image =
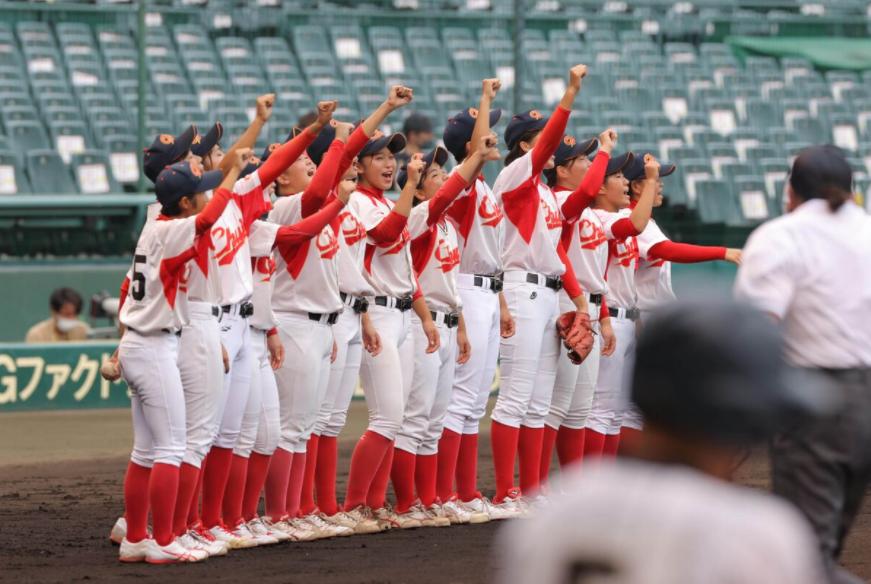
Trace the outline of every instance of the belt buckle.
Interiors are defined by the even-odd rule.
[[[239,309],[239,313],[242,318],[247,318],[253,315],[254,309],[253,303],[247,301],[242,303]]]
[[[358,298],[355,302],[353,307],[353,311],[358,314],[364,313],[368,312],[369,302],[366,298]]]
[[[492,280],[492,284],[491,286],[492,290],[496,293],[502,292],[504,286],[504,282],[502,278],[498,277],[494,277]]]
[[[329,315],[327,320],[328,324],[333,325],[337,322],[339,314],[338,312],[334,312]]]
[[[221,312],[220,308],[217,306],[213,305],[211,308],[211,312],[213,317],[219,317]]]

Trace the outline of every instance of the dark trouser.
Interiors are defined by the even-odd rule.
[[[853,369],[824,372],[843,392],[844,402],[835,415],[815,422],[797,427],[775,438],[771,445],[771,457],[774,492],[792,502],[805,515],[817,534],[821,551],[833,582],[842,583],[863,581],[838,567],[837,562],[844,541],[859,510],[866,488],[871,480],[871,369]]]

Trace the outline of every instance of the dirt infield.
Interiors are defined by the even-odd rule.
[[[107,533],[122,507],[122,481],[129,439],[125,412],[99,412],[88,414],[7,416],[0,420],[0,582],[42,582],[115,581],[126,578],[140,582],[207,582],[358,583],[404,582],[448,584],[462,582],[489,582],[492,571],[488,565],[491,541],[498,528],[496,524],[407,531],[300,544],[290,544],[233,552],[230,556],[195,565],[160,567],[119,564],[116,548],[108,543]],[[866,503],[844,555],[845,563],[866,579],[871,578],[871,505]],[[340,469],[346,469],[353,441],[365,422],[365,410],[356,403],[348,430],[340,448]],[[741,482],[763,487],[767,474],[765,456],[755,455],[741,468]],[[485,492],[493,488],[489,448],[483,447],[480,471]],[[27,443],[27,459],[15,455]],[[342,475],[339,493],[345,489]],[[26,460],[41,462],[21,464]]]

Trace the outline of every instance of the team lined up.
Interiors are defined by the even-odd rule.
[[[199,561],[234,548],[417,527],[482,522],[519,516],[546,502],[544,487],[554,448],[562,465],[616,452],[621,433],[641,429],[642,420],[630,407],[620,381],[643,311],[672,298],[669,261],[740,260],[740,251],[671,243],[649,217],[662,200],[662,181],[675,167],[658,163],[652,155],[612,154],[618,136],[611,130],[581,142],[564,131],[587,70],[580,64],[570,70],[566,92],[549,118],[534,110],[512,116],[505,131],[506,162],[491,190],[480,173],[485,164],[500,157],[493,128],[502,112],[490,109],[501,83],[484,79],[480,103],[448,119],[441,146],[397,169],[396,154],[406,146],[402,134],[383,135],[378,129],[391,113],[413,101],[412,88],[393,86],[383,104],[356,126],[331,119],[337,103],[319,102],[316,121],[255,157],[250,152],[271,112],[275,96],[261,96],[253,124],[225,154],[220,123],[202,136],[192,126],[177,137],[162,135],[144,153],[144,169],[155,185],[159,211],[144,226],[122,294],[119,370],[131,389],[135,443],[125,479],[125,514],[111,530],[122,561],[160,563]],[[344,502],[336,497],[337,441],[359,378],[369,407],[369,426],[353,450]],[[477,487],[478,432],[499,360],[501,377],[491,430],[497,493],[490,500]],[[589,316],[598,335],[594,351],[578,365],[561,349],[555,321],[566,310]],[[383,195],[396,181],[401,191],[395,203]],[[387,489],[392,481],[397,501],[388,504]],[[519,457],[521,482],[515,486],[514,466]],[[452,173],[446,171],[449,155],[458,163]]]

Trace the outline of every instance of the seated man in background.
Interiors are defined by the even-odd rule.
[[[51,316],[47,319],[36,324],[29,329],[26,335],[25,342],[30,343],[47,343],[77,341],[86,340],[88,336],[89,326],[78,318],[81,311],[83,302],[81,296],[73,289],[65,287],[54,290],[50,297],[50,304]]]
[[[408,164],[414,154],[424,154],[431,149],[434,143],[433,125],[431,119],[425,114],[418,112],[413,112],[404,120],[402,132],[406,137],[406,148],[396,155],[398,168]]]
[[[647,422],[644,432],[625,442],[625,457],[587,465],[565,476],[548,506],[532,519],[508,525],[497,544],[498,583],[719,584],[819,584],[827,581],[811,529],[793,507],[766,493],[728,483],[742,456],[752,446],[762,444],[780,429],[825,413],[832,405],[827,394],[786,368],[778,329],[765,315],[751,308],[733,303],[681,302],[654,314],[639,336],[631,395]]]

